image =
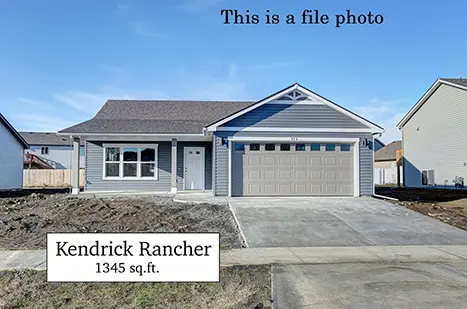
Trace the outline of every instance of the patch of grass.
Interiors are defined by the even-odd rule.
[[[34,309],[45,308],[117,308],[190,309],[206,308],[219,309],[249,308],[256,309],[271,308],[270,271],[270,266],[235,266],[221,268],[221,283],[46,283],[46,271],[23,270],[7,271],[0,272],[0,308],[8,309],[19,308],[30,308]]]
[[[467,198],[463,198],[465,199],[461,199],[448,202],[439,203],[438,205],[449,209],[456,209],[462,212],[466,215],[467,215]]]

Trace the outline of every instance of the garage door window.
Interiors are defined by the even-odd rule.
[[[305,151],[306,149],[306,145],[304,144],[296,144],[295,147],[296,147],[296,151]]]
[[[265,146],[265,150],[268,151],[275,151],[275,144],[266,144]]]
[[[311,144],[311,151],[320,151],[320,144]]]
[[[340,151],[343,152],[349,152],[350,150],[350,144],[341,144],[340,147]]]
[[[280,150],[283,151],[290,151],[290,144],[281,144],[280,146]]]
[[[258,144],[250,144],[250,151],[259,151],[260,147],[260,145]]]
[[[328,152],[335,151],[336,145],[334,144],[326,144],[326,151]]]

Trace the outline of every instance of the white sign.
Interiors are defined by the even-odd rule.
[[[47,281],[52,282],[219,282],[220,252],[219,233],[48,233],[47,238]]]

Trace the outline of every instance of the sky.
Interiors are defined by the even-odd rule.
[[[0,34],[3,42],[0,46],[0,112],[20,131],[56,131],[91,118],[108,99],[259,100],[296,82],[384,127],[386,132],[381,139],[386,142],[401,138],[396,124],[438,77],[467,77],[467,44],[464,21],[467,4],[464,0],[428,1],[377,0],[290,0],[286,1],[254,0],[75,0],[1,0],[0,5]],[[384,16],[383,24],[345,24],[335,28],[335,14],[346,14],[346,9],[356,15],[372,13]],[[259,24],[224,24],[223,9],[236,9],[240,13],[259,14]],[[301,24],[301,13],[306,9],[329,15],[329,25]],[[265,24],[266,11],[280,16],[279,24]],[[287,13],[296,16],[296,24],[285,24]]]

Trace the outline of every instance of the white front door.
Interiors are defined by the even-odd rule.
[[[204,190],[204,186],[205,152],[205,147],[184,147],[184,190]]]

